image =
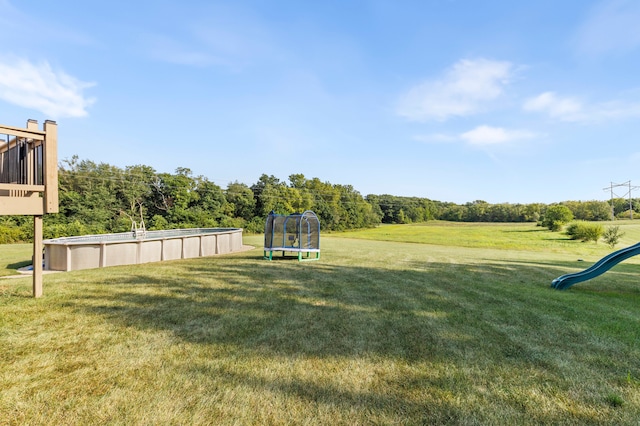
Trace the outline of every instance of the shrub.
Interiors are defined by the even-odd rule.
[[[257,234],[264,233],[265,229],[265,220],[261,218],[257,217],[254,217],[251,221],[247,222],[244,227],[244,231],[248,233],[252,233]]]
[[[571,237],[572,240],[575,240],[580,239],[581,229],[584,222],[580,221],[576,221],[578,222],[573,222],[571,223],[566,227],[565,234]]]
[[[573,220],[573,214],[569,208],[563,205],[554,205],[549,207],[548,207],[544,214],[542,221],[542,225],[553,231],[557,231],[561,230],[563,225]]]
[[[29,241],[31,237],[27,231],[26,233],[26,227],[15,226],[5,225],[0,225],[0,244],[5,244]]]
[[[152,219],[151,220],[151,225],[148,229],[155,230],[163,230],[168,229],[169,224],[168,222],[163,216],[159,215],[154,215]]]
[[[635,211],[627,209],[628,210],[619,213],[615,216],[617,220],[618,219],[629,219],[633,218]]]
[[[593,241],[596,243],[602,237],[604,233],[604,227],[600,224],[592,223],[584,221],[577,221],[568,225],[565,233],[571,237],[571,239],[585,241]]]
[[[598,240],[602,237],[604,232],[604,228],[601,224],[589,223],[585,231],[585,238],[583,238],[583,241],[592,241],[597,244]]]
[[[240,218],[234,218],[226,216],[220,220],[220,225],[221,227],[230,228],[244,228],[244,226],[246,222],[244,219]]]
[[[606,228],[604,232],[603,237],[604,241],[613,249],[618,243],[624,234],[623,232],[620,232],[620,228],[616,225],[617,226],[611,226]]]
[[[50,239],[62,237],[86,235],[94,234],[98,234],[106,232],[104,228],[98,225],[87,225],[76,220],[72,222],[64,224],[65,223],[57,223],[44,225],[43,233],[44,239]]]

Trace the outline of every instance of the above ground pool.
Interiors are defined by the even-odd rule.
[[[242,250],[242,228],[194,228],[192,229],[182,229],[81,236],[56,238],[42,241],[45,248],[44,270],[66,271],[122,265],[147,263],[168,260],[191,258],[236,252]]]

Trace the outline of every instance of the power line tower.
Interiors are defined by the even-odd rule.
[[[610,192],[611,214],[612,220],[615,220],[614,199],[617,198],[624,198],[628,196],[629,205],[630,219],[633,219],[633,216],[632,191],[640,188],[639,186],[632,186],[630,181],[622,183],[616,183],[610,182],[610,186],[602,189]],[[614,188],[618,188],[621,187],[627,188],[627,192],[621,196],[614,192]]]

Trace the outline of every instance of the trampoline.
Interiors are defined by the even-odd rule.
[[[318,218],[314,212],[310,211],[288,215],[279,215],[272,211],[268,216],[265,225],[264,258],[269,260],[273,260],[273,252],[281,251],[284,258],[287,253],[296,253],[299,261],[308,260],[316,260],[320,258],[320,223]],[[316,253],[313,258],[310,253]]]

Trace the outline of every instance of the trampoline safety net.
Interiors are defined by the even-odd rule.
[[[282,251],[283,256],[288,252],[293,252],[298,254],[298,259],[303,261],[302,254],[306,252],[308,260],[314,260],[319,258],[320,246],[320,225],[319,220],[314,212],[310,211],[288,215],[278,215],[272,211],[268,216],[265,225],[264,254],[265,258],[271,260],[273,251]],[[316,258],[309,258],[310,253],[316,253]]]

